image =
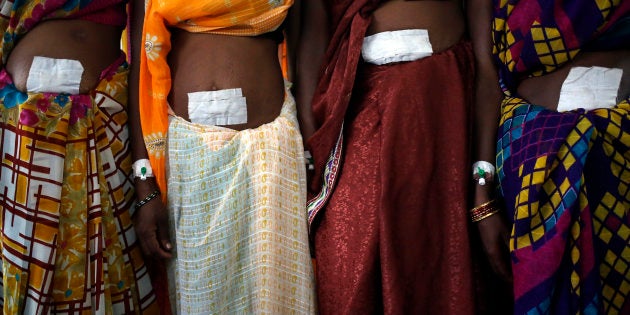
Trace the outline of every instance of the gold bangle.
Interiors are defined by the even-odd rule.
[[[475,212],[481,209],[482,208],[487,207],[495,203],[495,200],[493,199],[491,200],[473,208],[473,209],[470,210],[471,213]]]
[[[496,200],[491,200],[478,206],[473,208],[470,212],[470,218],[472,222],[478,222],[495,214],[499,212],[499,208],[496,205]]]
[[[471,222],[475,223],[483,220],[499,212],[498,208],[497,210],[496,208],[495,210],[484,215],[478,217],[472,218],[471,217]]]

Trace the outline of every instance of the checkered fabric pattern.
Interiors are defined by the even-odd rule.
[[[613,109],[601,109],[590,112],[560,113],[548,111],[516,97],[504,99],[497,158],[499,179],[509,214],[514,223],[510,242],[517,295],[517,314],[542,314],[559,310],[551,307],[561,307],[570,313],[589,312],[612,314],[622,314],[630,300],[630,159],[626,154],[630,148],[630,106],[626,101]]]
[[[597,39],[617,21],[629,18],[630,1],[612,0],[595,1],[589,0],[573,1],[569,4],[559,0],[495,0],[493,29],[494,53],[500,69],[500,78],[505,94],[501,109],[501,117],[497,146],[497,173],[509,216],[513,222],[510,246],[513,266],[516,314],[630,314],[630,145],[630,106],[626,100],[611,109],[579,110],[561,113],[531,104],[515,94],[519,79],[530,76],[538,76],[553,72],[575,58],[590,41]]]
[[[493,23],[493,52],[500,66],[501,78],[508,89],[513,89],[518,79],[531,75],[536,76],[543,75],[554,71],[574,58],[588,41],[593,39],[594,35],[604,31],[628,11],[630,4],[623,0],[587,0],[573,1],[570,9],[565,9],[562,1],[556,0],[494,0],[495,8]]]

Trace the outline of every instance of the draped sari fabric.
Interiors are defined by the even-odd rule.
[[[630,155],[630,106],[626,98],[612,108],[587,111],[580,109],[559,113],[530,103],[515,93],[519,79],[551,73],[577,57],[585,46],[591,49],[614,49],[629,42],[628,32],[617,32],[611,37],[610,31],[627,19],[630,13],[630,1],[596,1],[512,0],[496,2],[493,26],[495,56],[500,68],[500,77],[505,94],[502,106],[497,148],[497,169],[509,216],[513,221],[510,245],[514,277],[515,314],[630,314]]]
[[[273,121],[256,128],[238,131],[227,128],[190,123],[179,117],[171,117],[168,136],[169,177],[169,207],[171,218],[171,230],[175,239],[175,256],[170,264],[173,305],[177,307],[177,313],[198,314],[317,314],[314,276],[310,255],[305,206],[306,202],[306,173],[303,164],[303,147],[296,117],[295,102],[287,89],[287,96],[280,115]]]
[[[2,233],[0,237],[2,274],[1,291],[4,314],[132,314],[158,312],[156,301],[131,222],[130,211],[134,199],[126,113],[127,91],[127,66],[123,54],[103,72],[97,87],[88,94],[42,93],[24,92],[17,89],[6,70],[0,71],[0,223]],[[4,33],[1,50],[3,63],[19,39],[40,22],[49,19],[70,18],[107,7],[124,4],[119,1],[4,1],[0,24]]]
[[[153,170],[162,191],[166,192],[165,161],[165,139],[168,127],[168,105],[166,99],[170,91],[171,85],[170,71],[166,58],[171,48],[169,27],[176,27],[191,32],[207,33],[240,36],[255,36],[276,30],[284,20],[293,0],[234,0],[229,2],[214,0],[210,1],[148,1],[146,10],[143,32],[145,42],[145,53],[141,54],[140,83],[140,114],[144,138]]]
[[[385,1],[326,1],[333,33],[326,53],[322,75],[314,97],[313,110],[320,129],[307,141],[315,159],[315,175],[310,186],[313,197],[309,202],[309,219],[317,266],[318,301],[321,314],[475,314],[471,254],[468,233],[467,206],[469,155],[470,110],[474,71],[470,44],[464,41],[424,59],[376,66],[361,61],[361,48],[374,9]]]
[[[281,114],[274,121],[255,128],[238,131],[227,128],[192,123],[168,114],[167,98],[171,87],[171,75],[166,56],[171,50],[170,27],[194,33],[206,33],[233,36],[259,36],[278,30],[294,0],[244,0],[214,1],[148,1],[144,24],[145,53],[141,54],[140,75],[140,106],[142,129],[151,164],[161,189],[169,207],[175,256],[169,263],[169,284],[173,307],[177,313],[204,314],[209,312],[222,314],[263,313],[283,314],[290,313],[307,314],[316,313],[313,270],[309,250],[306,211],[306,184],[302,141],[296,119],[295,104],[289,90],[285,90],[285,102]]]
[[[371,13],[381,1],[375,0],[364,0],[362,1],[331,1],[327,3],[330,14],[330,24],[333,31],[324,62],[326,68],[318,85],[313,101],[313,115],[320,126],[316,132],[308,141],[308,145],[311,149],[315,163],[315,175],[310,185],[311,192],[320,192],[309,209],[309,223],[313,220],[317,213],[323,206],[327,195],[326,191],[332,189],[335,179],[333,174],[325,170],[335,168],[339,161],[339,156],[331,152],[331,148],[341,146],[340,135],[350,96],[352,92],[364,36],[371,21]],[[335,81],[337,85],[330,84]],[[322,184],[326,187],[322,190]]]

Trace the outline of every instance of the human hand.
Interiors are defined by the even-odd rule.
[[[173,257],[171,252],[172,246],[169,240],[168,211],[159,196],[154,198],[142,206],[137,208],[133,218],[135,230],[142,250],[145,255],[157,259],[168,259]],[[136,192],[139,197],[148,196],[153,190],[147,187],[156,186],[156,185],[143,184],[136,184]]]
[[[476,223],[479,233],[483,249],[494,272],[505,281],[511,283],[512,279],[511,266],[509,256],[509,233],[506,225],[502,217],[497,214],[484,219]]]
[[[508,283],[512,283],[511,263],[509,253],[509,243],[510,231],[501,213],[497,213],[474,223],[478,230],[480,237],[482,247],[488,259],[490,265],[494,272],[501,278]],[[491,199],[492,192],[491,185],[484,186],[476,185],[475,200],[475,205],[479,205],[484,203]]]

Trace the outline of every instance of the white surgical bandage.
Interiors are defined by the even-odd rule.
[[[236,89],[227,89],[215,91],[205,91],[188,93],[188,113],[190,122],[207,125],[228,125],[243,124],[247,123],[247,108],[246,99],[242,94],[242,90],[238,88]]]
[[[397,62],[412,61],[418,60],[432,55],[433,51],[429,38],[428,31],[424,29],[410,29],[408,30],[403,30],[383,32],[365,37],[362,46],[362,56],[365,61],[372,64],[380,65]]]
[[[580,108],[587,110],[592,110],[598,108],[610,108],[615,106],[619,87],[623,73],[623,69],[598,67],[573,67],[570,71],[562,86],[559,99],[557,111],[568,111]]]
[[[46,92],[53,93],[65,93],[73,95],[79,94],[81,79],[84,69],[81,63],[77,60],[46,58],[48,57],[35,56],[32,63],[27,80],[27,91],[38,93]]]
[[[3,2],[2,0],[2,7],[0,11],[0,14],[7,17],[10,16],[13,3],[13,1],[8,1],[4,0]]]

